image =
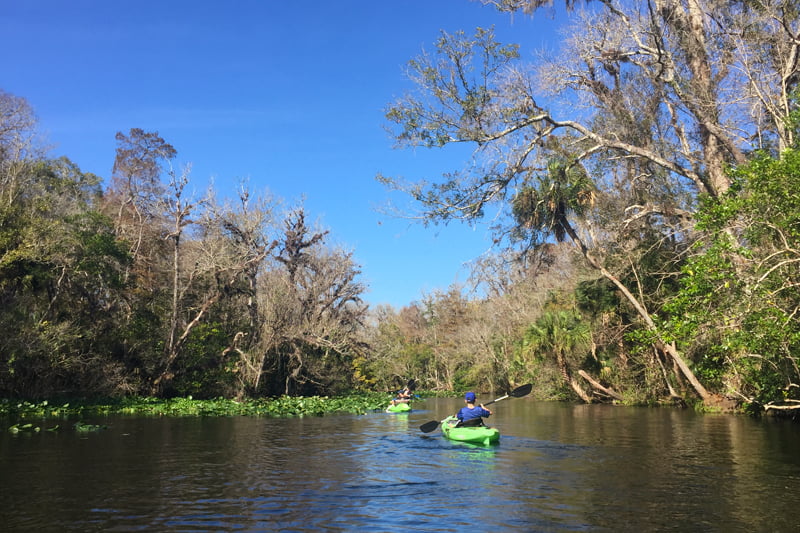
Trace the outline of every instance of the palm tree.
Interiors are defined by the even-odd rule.
[[[657,327],[650,314],[639,299],[631,293],[629,289],[594,256],[575,230],[569,220],[572,216],[581,217],[593,206],[597,190],[588,173],[579,163],[558,158],[550,161],[547,168],[547,174],[536,177],[537,186],[527,185],[521,188],[512,201],[512,213],[517,224],[517,237],[528,236],[534,244],[540,243],[553,236],[557,242],[564,242],[567,237],[579,247],[588,264],[616,286],[634,308],[649,330],[657,333]],[[704,402],[713,404],[714,398],[699,381],[674,345],[658,339],[655,347],[670,357]]]
[[[559,242],[565,241],[567,236],[575,243],[584,246],[569,221],[570,216],[582,217],[594,204],[596,193],[596,187],[586,171],[579,164],[570,164],[560,159],[555,159],[548,163],[547,174],[536,177],[537,186],[526,185],[516,194],[512,204],[512,211],[518,226],[518,237],[522,236],[522,231],[529,232],[542,240],[552,236]]]
[[[567,360],[567,354],[578,351],[588,349],[591,343],[591,331],[587,324],[581,320],[581,316],[573,311],[563,311],[553,312],[547,311],[527,330],[525,337],[526,345],[531,349],[537,349],[554,354],[560,371],[565,381],[584,402],[591,403],[591,396],[585,392],[572,376]]]

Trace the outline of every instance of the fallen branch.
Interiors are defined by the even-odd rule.
[[[612,389],[603,386],[598,382],[594,380],[591,376],[583,370],[579,370],[578,374],[591,384],[591,386],[609,396],[619,401],[623,401],[623,397],[618,393]]]

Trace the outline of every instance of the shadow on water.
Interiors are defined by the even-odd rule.
[[[800,429],[793,425],[722,415],[697,415],[688,411],[537,403],[525,398],[496,404],[490,423],[501,430],[500,442],[490,447],[449,441],[437,430],[426,435],[418,429],[422,423],[452,414],[463,403],[458,399],[431,399],[416,403],[410,413],[376,413],[296,419],[236,418],[189,418],[171,419],[111,417],[93,421],[109,426],[106,431],[80,435],[68,432],[15,436],[0,433],[0,521],[5,531],[58,530],[105,531],[433,531],[794,531],[800,520],[792,495],[800,491]]]

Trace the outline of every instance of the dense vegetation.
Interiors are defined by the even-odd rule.
[[[278,218],[276,202],[252,196],[243,184],[235,204],[217,201],[212,190],[199,200],[187,197],[188,171],[177,172],[170,165],[177,151],[155,133],[135,129],[119,135],[113,174],[105,189],[97,176],[83,174],[69,159],[48,159],[29,141],[34,132],[33,112],[23,98],[0,92],[3,124],[0,128],[0,300],[0,321],[7,334],[0,341],[0,394],[11,397],[36,398],[78,394],[225,397],[338,392],[354,388],[355,357],[364,356],[359,328],[367,308],[358,298],[363,289],[350,253],[325,246],[326,232],[308,227],[303,207],[292,208]]]
[[[200,400],[189,397],[184,398],[162,399],[150,397],[124,397],[113,399],[71,402],[60,402],[0,401],[0,417],[14,423],[7,427],[11,433],[29,433],[67,431],[85,432],[106,429],[105,425],[84,422],[87,418],[100,419],[108,415],[192,417],[247,416],[278,417],[297,417],[344,413],[359,414],[384,410],[386,406],[386,395],[381,393],[361,393],[344,395],[334,398],[314,396],[295,397],[283,396],[267,399],[252,399],[240,401],[221,398]]]
[[[27,399],[66,397],[176,397],[247,399],[338,394],[353,390],[392,390],[411,377],[431,390],[506,390],[531,381],[539,398],[634,403],[696,403],[711,409],[742,405],[756,412],[800,407],[799,345],[800,154],[797,142],[800,33],[797,2],[598,1],[574,7],[563,49],[525,64],[517,46],[497,42],[491,29],[440,36],[434,53],[411,60],[409,68],[420,89],[390,105],[386,115],[400,144],[444,149],[455,143],[476,146],[469,170],[414,184],[379,175],[386,186],[408,191],[424,211],[428,224],[493,220],[497,253],[475,261],[473,294],[459,286],[426,295],[402,308],[368,308],[360,298],[365,289],[351,252],[326,246],[327,231],[308,226],[303,206],[281,209],[279,201],[241,187],[234,202],[220,200],[213,189],[200,198],[189,198],[190,171],[173,168],[178,151],[155,132],[119,132],[112,176],[87,175],[66,158],[53,159],[37,147],[34,111],[24,98],[0,91],[0,327],[0,396]],[[485,1],[504,11],[536,14],[548,2],[537,0]]]
[[[564,2],[573,11],[560,49],[521,53],[518,46],[497,42],[493,27],[441,35],[434,50],[409,62],[409,73],[418,88],[391,104],[386,112],[398,144],[446,150],[451,145],[472,144],[476,149],[462,170],[414,182],[378,176],[389,187],[409,193],[417,202],[429,224],[492,220],[496,241],[506,252],[479,264],[475,274],[488,297],[469,303],[452,290],[383,321],[382,338],[403,341],[397,351],[443,388],[478,381],[486,387],[506,387],[508,382],[534,380],[544,396],[632,402],[695,401],[712,409],[740,403],[756,409],[795,409],[799,398],[795,339],[797,308],[795,220],[797,169],[791,162],[797,147],[797,93],[800,80],[800,19],[796,1],[600,0]],[[548,0],[486,0],[482,1],[516,17],[547,15]]]
[[[38,402],[0,400],[0,416],[28,419],[50,419],[117,414],[126,415],[171,416],[289,416],[320,415],[343,412],[361,414],[376,410],[384,410],[387,403],[385,393],[360,393],[343,395],[335,398],[315,396],[295,397],[283,396],[267,399],[250,399],[241,401],[221,398],[202,400],[189,397],[183,398],[161,399],[150,397],[125,397],[92,401],[52,402],[46,400]]]

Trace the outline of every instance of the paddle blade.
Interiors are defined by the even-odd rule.
[[[413,392],[416,388],[416,383],[414,379],[408,381],[407,386],[408,389]]]
[[[532,388],[532,384],[527,384],[517,388],[508,394],[486,403],[483,405],[489,405],[502,400],[506,399],[510,397],[517,398],[525,396],[531,392]]]
[[[433,431],[439,427],[439,422],[434,420],[432,420],[421,425],[419,429],[424,433],[428,433]]]
[[[527,384],[519,387],[512,391],[509,396],[517,398],[525,396],[529,394],[532,390],[532,384]]]

